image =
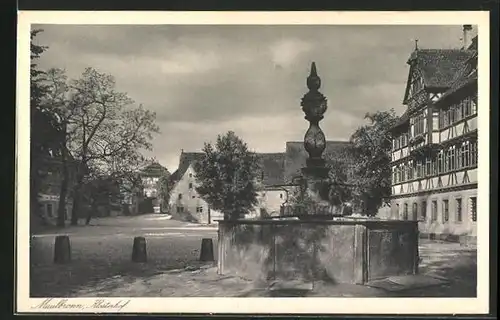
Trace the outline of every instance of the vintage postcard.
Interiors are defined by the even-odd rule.
[[[16,226],[16,313],[312,313],[457,314],[488,313],[489,307],[489,16],[487,12],[68,12],[20,11],[18,35]]]

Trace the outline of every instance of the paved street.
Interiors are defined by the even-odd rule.
[[[58,232],[48,231],[33,236],[31,252],[31,296],[43,296],[66,295],[84,285],[91,285],[101,280],[121,276],[126,277],[151,276],[169,270],[197,264],[202,238],[213,238],[215,248],[217,237],[217,230],[213,227],[200,226],[173,220],[168,220],[162,215],[147,215],[136,217],[127,217],[105,218],[93,220],[90,226],[67,227]],[[72,262],[67,265],[53,265],[53,251],[54,239],[57,234],[67,234],[70,238],[72,253]],[[131,262],[133,240],[135,236],[145,236],[147,242],[148,264],[136,264]]]
[[[218,296],[262,296],[264,291],[253,288],[253,284],[238,278],[217,275],[214,267],[201,271],[183,271],[178,269],[198,266],[199,252],[202,238],[212,238],[216,250],[217,230],[213,227],[201,226],[167,219],[160,215],[149,215],[137,217],[120,217],[94,220],[91,226],[70,227],[62,231],[70,236],[72,251],[72,263],[65,265],[53,265],[53,244],[56,233],[48,231],[34,236],[32,240],[31,260],[31,295],[35,297],[48,296]],[[463,247],[456,243],[425,240],[421,239],[419,252],[422,259],[419,269],[420,274],[441,279],[447,279],[446,284],[403,292],[389,292],[381,289],[362,286],[343,285],[331,286],[318,283],[312,295],[321,296],[452,296],[457,297],[476,296],[476,251],[472,248]],[[147,240],[148,264],[131,263],[132,244],[134,236],[145,236]]]

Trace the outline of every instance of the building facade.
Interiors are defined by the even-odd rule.
[[[257,204],[252,211],[247,214],[246,218],[261,218],[282,215],[290,198],[297,189],[295,178],[301,175],[300,169],[306,165],[307,154],[303,146],[303,142],[286,142],[286,152],[276,153],[256,153],[261,165],[258,182],[261,187],[257,197]],[[194,162],[201,160],[204,154],[197,152],[186,152],[182,151],[180,156],[179,167],[171,176],[171,188],[169,204],[171,215],[201,223],[206,223],[223,218],[223,214],[210,208],[208,204],[201,198],[196,191],[197,182],[195,176]],[[326,152],[333,156],[349,143],[344,141],[327,141]]]
[[[175,217],[184,220],[206,224],[211,223],[218,219],[222,219],[223,215],[221,212],[211,209],[207,202],[200,197],[196,190],[197,183],[195,176],[194,163],[203,157],[203,153],[189,152],[182,151],[180,156],[179,167],[171,176],[171,182],[172,188],[170,192],[169,203],[170,213]]]
[[[41,166],[45,167],[46,175],[42,180],[42,183],[38,197],[39,204],[41,208],[41,212],[48,222],[55,224],[57,218],[59,207],[59,201],[63,176],[62,175],[62,161],[57,157],[48,156],[43,160],[41,162]],[[73,161],[69,161],[68,168],[68,190],[71,190],[74,183],[76,172],[76,162]],[[65,215],[65,220],[71,219],[72,199],[68,194],[66,201],[66,208],[64,209]]]
[[[159,187],[160,179],[163,177],[169,178],[170,174],[168,170],[156,161],[154,161],[141,170],[140,175],[143,187],[143,201],[151,202],[152,210],[155,213],[160,213],[162,210],[162,196],[160,193]]]
[[[407,85],[403,104],[408,107],[395,127],[391,128],[393,136],[393,147],[391,153],[392,182],[391,215],[393,219],[414,220],[419,221],[420,234],[434,237],[451,239],[474,239],[476,235],[477,211],[478,154],[477,91],[477,36],[471,37],[472,26],[464,25],[464,46],[459,49],[415,49],[408,61],[410,67]],[[468,39],[473,39],[469,44]]]

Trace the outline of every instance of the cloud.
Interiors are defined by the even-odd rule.
[[[38,62],[41,68],[64,67],[71,78],[78,77],[85,67],[92,67],[116,77],[117,89],[126,93],[137,102],[157,113],[157,121],[162,133],[153,140],[154,149],[152,154],[172,171],[176,168],[180,150],[200,150],[203,143],[228,130],[234,130],[253,148],[261,152],[283,151],[287,140],[301,140],[308,127],[300,107],[300,99],[307,92],[306,80],[312,60],[316,62],[322,82],[321,92],[327,97],[329,108],[321,125],[328,139],[346,139],[362,123],[365,112],[394,108],[401,113],[404,109],[401,105],[408,69],[406,61],[414,46],[413,39],[418,38],[420,47],[433,48],[460,47],[461,26],[286,26],[160,25],[156,26],[110,25],[46,25],[33,27],[45,29],[37,37],[38,42],[49,47]]]
[[[270,46],[270,50],[272,58],[272,62],[276,65],[282,67],[288,67],[292,65],[296,60],[298,56],[305,53],[311,49],[312,45],[305,41],[299,39],[295,39],[281,39]]]

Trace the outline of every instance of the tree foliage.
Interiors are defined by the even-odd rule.
[[[30,209],[31,213],[41,218],[41,222],[45,222],[44,218],[40,210],[38,195],[44,191],[42,182],[48,174],[46,162],[51,157],[61,154],[63,138],[61,128],[58,117],[42,101],[47,92],[47,88],[44,82],[46,74],[44,71],[39,69],[36,62],[47,48],[36,43],[35,39],[38,33],[42,32],[42,29],[31,30],[30,56],[31,60],[30,67],[30,126],[31,130],[30,153],[30,175],[31,179],[30,188]]]
[[[345,148],[334,154],[326,154],[325,158],[329,169],[328,182],[329,186],[328,199],[333,206],[342,207],[348,202],[352,200],[353,192],[352,184],[351,160],[348,154],[348,147]]]
[[[196,189],[202,198],[214,209],[220,211],[224,214],[224,219],[236,219],[240,218],[251,210],[257,203],[257,193],[258,189],[257,184],[259,161],[255,153],[250,151],[245,143],[231,131],[223,135],[219,135],[214,147],[211,143],[206,143],[203,149],[204,155],[203,159],[195,164],[196,177],[199,184]]]
[[[392,143],[391,133],[388,129],[395,125],[398,118],[395,114],[394,110],[386,111],[378,111],[374,113],[368,113],[365,117],[369,123],[358,128],[352,135],[350,139],[352,144],[348,151],[352,160],[353,168],[353,185],[352,189],[354,202],[355,207],[368,215],[375,215],[380,207],[384,202],[388,202],[388,198],[391,193],[391,183],[390,154]]]
[[[162,210],[166,210],[169,203],[170,197],[170,191],[173,187],[173,184],[171,178],[170,180],[170,175],[166,174],[163,174],[165,175],[160,176],[158,181],[157,184],[158,195],[161,204]]]
[[[100,72],[92,68],[87,68],[78,80],[68,80],[64,70],[54,68],[46,71],[45,84],[47,91],[43,103],[51,108],[58,116],[64,127],[64,144],[68,153],[68,158],[74,159],[78,164],[76,172],[76,181],[72,191],[73,199],[72,224],[77,224],[81,201],[82,187],[93,178],[98,180],[104,177],[112,177],[115,181],[130,177],[134,169],[140,166],[144,160],[140,150],[151,149],[151,142],[154,133],[160,132],[155,122],[156,114],[146,109],[142,105],[136,106],[134,102],[126,93],[117,91],[114,77]]]

